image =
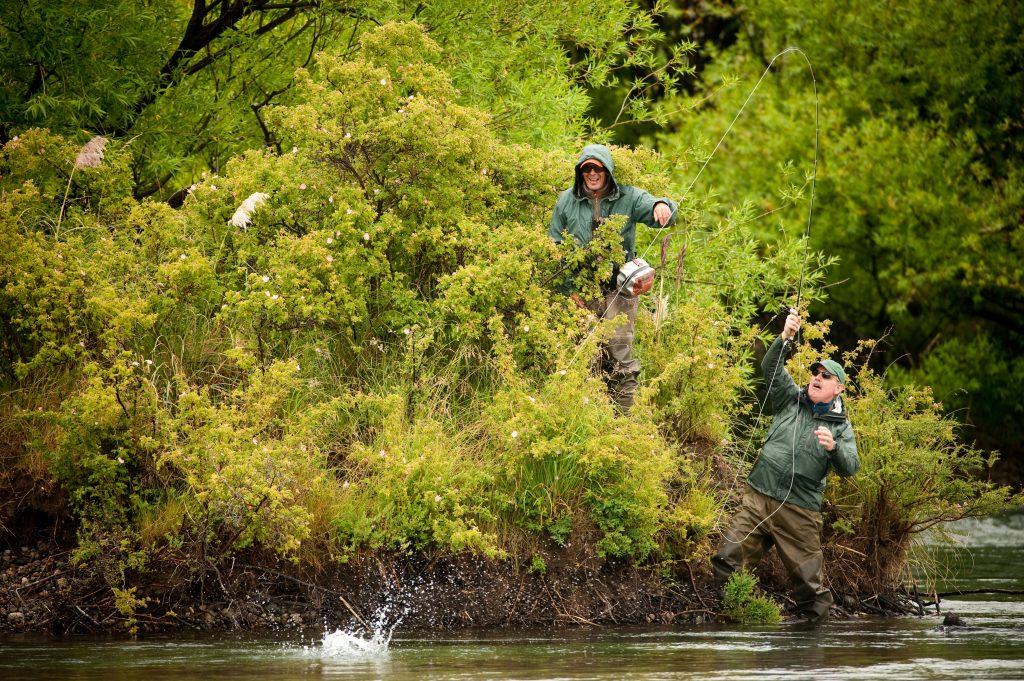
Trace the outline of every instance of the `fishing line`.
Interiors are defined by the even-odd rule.
[[[809,248],[810,229],[813,215],[818,158],[820,126],[819,115],[819,99],[812,65],[802,49],[795,47],[789,47],[774,57],[765,73],[778,58],[790,52],[797,52],[802,56],[808,68],[812,81],[815,105],[815,133],[809,204],[804,234],[804,247],[795,308],[799,312],[802,299],[802,292]],[[741,540],[735,540],[728,537],[727,532],[723,532],[723,541],[740,545],[781,509],[791,495],[795,479],[795,454],[797,433],[795,427],[792,431],[790,480],[786,495],[773,511],[760,521]],[[779,366],[784,361],[787,350],[792,341],[788,339],[784,341],[763,400],[760,405],[758,414],[755,418],[755,426],[759,423],[765,406],[771,394],[771,390],[778,372]],[[795,420],[799,415],[799,407],[800,393],[799,386],[795,386],[797,390]],[[753,426],[744,453],[748,453],[753,437]],[[800,333],[799,326],[793,340],[799,345]]]
[[[800,303],[805,269],[811,218],[813,213],[813,206],[818,154],[819,118],[818,96],[816,82],[810,62],[803,50],[794,45],[781,51],[773,57],[735,115],[715,146],[685,190],[683,196],[688,196],[710,162],[716,155],[718,151],[777,60],[787,54],[795,52],[802,56],[809,69],[813,85],[815,105],[815,130],[814,161],[811,182],[810,202],[805,237],[804,261],[801,270],[797,302],[797,309]],[[585,344],[596,331],[595,326],[577,346],[577,350],[569,361],[569,365],[574,364]],[[644,258],[657,240],[652,240],[638,257]],[[670,214],[669,223],[678,214],[679,205]],[[623,289],[621,285],[616,291],[613,301],[621,295]],[[605,311],[610,306],[606,304]]]
[[[812,81],[815,107],[814,112],[814,125],[815,131],[809,205],[803,238],[804,246],[795,309],[799,311],[802,300],[802,294],[809,250],[810,229],[813,215],[819,147],[820,125],[819,98],[813,68],[805,52],[797,46],[791,46],[776,54],[771,60],[711,152],[705,160],[683,194],[684,198],[688,195],[718,151],[777,60],[786,55],[794,52],[800,55],[807,65]],[[739,541],[731,539],[723,532],[724,541],[740,545],[781,509],[791,496],[795,478],[796,432],[794,428],[791,446],[791,475],[786,495],[773,511],[759,522]],[[764,399],[760,404],[755,424],[759,423],[778,373],[779,365],[783,362],[788,348],[793,341],[800,343],[800,332],[799,327],[793,340],[785,340],[769,382]],[[569,363],[573,364],[587,341],[596,331],[596,326],[579,345]],[[652,240],[639,257],[644,258],[657,240]],[[748,452],[753,439],[754,427],[752,427],[750,438],[743,452]],[[800,392],[797,386],[796,402],[798,415]],[[620,285],[611,302],[623,293]],[[673,210],[669,222],[678,213],[678,206]]]

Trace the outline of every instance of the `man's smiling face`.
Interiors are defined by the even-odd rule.
[[[587,191],[596,192],[600,190],[605,186],[607,178],[607,171],[601,162],[595,159],[590,159],[581,166],[581,171]]]

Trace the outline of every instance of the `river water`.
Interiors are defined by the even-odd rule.
[[[370,641],[341,631],[244,635],[153,636],[134,641],[92,638],[0,637],[0,679],[54,679],[126,681],[266,679],[277,680],[318,678],[403,681],[494,679],[550,681],[592,679],[668,680],[691,679],[725,680],[800,679],[901,680],[1024,679],[1024,598],[1004,594],[945,597],[941,613],[954,612],[966,621],[968,627],[942,627],[942,615],[895,618],[864,617],[827,623],[814,629],[806,625],[603,628],[428,634],[396,631],[389,641],[385,633]],[[961,522],[954,527],[962,546],[930,545],[927,550],[948,566],[937,591],[988,589],[1024,590],[1024,510],[996,518]]]

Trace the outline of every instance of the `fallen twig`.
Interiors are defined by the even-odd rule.
[[[694,575],[691,566],[689,562],[685,562],[686,567],[687,567],[692,587],[693,587],[694,594],[704,609],[707,610],[708,608],[707,604],[704,602],[702,597],[696,584]]]
[[[98,622],[79,606],[75,605],[76,610],[80,613],[90,621],[96,626],[99,627],[100,623]]]

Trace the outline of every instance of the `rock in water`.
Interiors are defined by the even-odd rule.
[[[966,627],[967,623],[960,617],[954,613],[950,612],[945,615],[943,622],[943,626],[962,627]]]

